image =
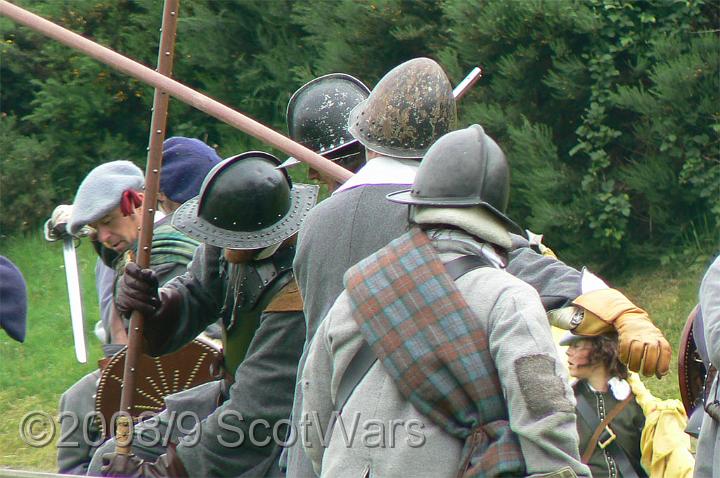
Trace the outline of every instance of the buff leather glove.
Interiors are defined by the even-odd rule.
[[[574,300],[573,305],[584,308],[584,319],[573,332],[579,335],[598,335],[614,330],[618,333],[618,357],[621,362],[627,365],[629,370],[648,376],[653,375],[660,377],[668,374],[672,351],[670,345],[661,332],[650,320],[647,312],[633,304],[622,293],[615,289],[608,288],[593,291],[582,295]]]
[[[109,453],[103,455],[103,465],[101,470],[103,476],[143,478],[186,478],[188,474],[182,462],[175,453],[174,447],[168,447],[168,453],[160,456],[155,462],[151,462],[143,460],[133,454]]]

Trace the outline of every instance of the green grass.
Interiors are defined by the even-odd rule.
[[[624,292],[633,302],[647,310],[654,323],[661,329],[672,346],[673,352],[670,374],[661,379],[653,378],[644,378],[644,382],[654,395],[660,398],[680,398],[678,377],[677,372],[680,337],[688,316],[697,303],[699,286],[706,267],[710,265],[706,262],[707,255],[689,264],[672,264],[655,269],[636,271],[626,276],[613,279],[613,284]]]
[[[24,415],[32,411],[42,411],[57,417],[57,405],[61,393],[85,374],[95,369],[101,354],[99,343],[92,332],[95,322],[99,318],[97,297],[94,280],[95,254],[90,244],[84,244],[77,249],[83,296],[84,313],[89,357],[87,365],[78,363],[75,358],[63,262],[62,243],[48,243],[38,234],[30,237],[12,238],[0,243],[1,253],[15,263],[22,272],[27,282],[29,300],[27,338],[23,344],[12,341],[4,334],[0,334],[0,401],[3,405],[3,418],[0,422],[0,466],[43,471],[56,471],[56,463],[54,442],[42,448],[34,448],[27,445],[20,439],[19,424]]]
[[[57,403],[62,392],[78,379],[95,368],[95,363],[101,356],[99,344],[90,331],[98,317],[97,299],[94,284],[95,255],[89,244],[82,244],[78,250],[89,353],[89,363],[84,365],[76,362],[74,355],[62,255],[61,243],[46,243],[39,234],[29,237],[11,238],[0,243],[1,253],[17,264],[27,280],[29,293],[29,323],[26,343],[18,344],[0,333],[0,401],[4,408],[4,416],[0,423],[0,466],[41,471],[56,471],[54,442],[42,448],[34,448],[22,443],[18,430],[21,418],[30,411],[41,411],[57,416]],[[620,277],[610,278],[611,282],[620,288],[634,301],[649,311],[654,321],[662,328],[672,345],[674,353],[671,374],[661,380],[646,378],[646,383],[653,393],[662,398],[679,398],[677,375],[677,350],[680,334],[688,313],[696,303],[697,290],[707,259],[706,255],[689,264],[671,264],[654,269],[632,271]]]

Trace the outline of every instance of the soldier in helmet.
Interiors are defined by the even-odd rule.
[[[407,231],[407,209],[384,199],[386,195],[412,185],[421,158],[435,140],[455,128],[456,108],[449,80],[440,66],[429,58],[418,58],[399,65],[384,76],[372,91],[369,97],[352,110],[348,123],[350,132],[366,149],[367,164],[329,198],[313,209],[300,230],[294,269],[303,298],[309,344],[317,328],[343,288],[343,276],[348,268]],[[620,292],[610,288],[587,271],[580,272],[553,258],[536,253],[517,227],[510,234],[512,244],[508,251],[507,271],[536,288],[555,325],[589,335],[595,335],[616,328],[621,336],[621,358],[633,370],[641,370],[647,375],[668,373],[671,350],[661,332],[649,321],[646,313],[629,302]],[[313,471],[300,445],[289,450],[287,468],[289,476],[308,476]],[[298,420],[303,391],[298,384],[293,411],[295,424]],[[442,178],[444,171],[439,165],[436,176]],[[335,231],[331,237],[327,231]]]
[[[294,236],[317,197],[317,186],[293,184],[275,156],[262,152],[249,152],[224,160],[211,171],[203,183],[200,194],[176,211],[172,222],[176,228],[202,241],[187,272],[159,289],[151,271],[129,264],[117,292],[116,303],[121,311],[141,310],[145,317],[145,340],[148,353],[157,355],[173,351],[190,340],[208,324],[222,317],[225,363],[223,384],[196,388],[170,397],[159,421],[171,427],[171,411],[192,411],[202,421],[181,438],[178,430],[172,430],[171,444],[165,451],[161,445],[150,448],[141,446],[142,435],[151,433],[157,421],[141,426],[133,448],[137,455],[101,454],[112,450],[110,441],[96,454],[91,465],[91,472],[96,472],[101,460],[105,460],[104,474],[122,476],[261,476],[276,473],[280,447],[276,437],[284,438],[292,401],[298,361],[303,347],[305,324],[300,297],[293,276]]]
[[[352,265],[403,233],[407,227],[406,210],[385,201],[385,195],[403,188],[412,183],[419,160],[432,142],[453,129],[456,122],[456,109],[450,82],[440,66],[429,58],[418,58],[399,65],[383,77],[369,96],[351,110],[348,121],[348,128],[354,138],[365,147],[367,163],[329,198],[312,210],[301,229],[294,267],[299,286],[304,297],[309,338],[313,335],[315,329],[342,289],[342,274]],[[326,234],[328,230],[336,231],[331,237]]]
[[[333,73],[316,78],[301,87],[290,98],[287,109],[287,123],[289,136],[295,141],[351,171],[356,172],[365,163],[365,150],[361,143],[350,134],[347,127],[350,111],[369,96],[370,90],[358,79],[343,73]],[[323,181],[331,194],[339,185],[334,179],[310,167],[309,178]],[[301,163],[291,156],[280,167],[291,167]]]
[[[303,373],[303,422],[308,428],[306,447],[316,473],[331,476],[519,476],[536,475],[559,477],[591,476],[579,459],[572,392],[556,349],[539,296],[529,285],[504,271],[512,243],[510,232],[518,228],[504,213],[508,202],[509,168],[499,147],[476,125],[444,135],[428,151],[419,168],[412,189],[387,195],[389,200],[408,206],[411,230],[350,268],[345,276],[345,288],[321,324],[310,347]],[[353,360],[363,347],[371,351],[369,364],[346,396],[343,380],[355,371]],[[360,427],[356,439],[345,443],[340,428],[353,422],[377,424],[373,430]],[[335,410],[340,414],[324,447],[320,438]]]
[[[311,340],[318,325],[342,290],[342,275],[350,266],[383,246],[406,230],[406,210],[386,201],[385,195],[411,184],[419,160],[432,142],[453,128],[456,121],[456,110],[450,83],[442,68],[434,61],[427,58],[418,58],[402,64],[390,71],[375,87],[368,98],[358,103],[349,114],[347,128],[351,134],[365,149],[366,164],[347,182],[312,210],[301,228],[294,268],[304,302],[304,310],[307,322],[307,343]],[[312,476],[312,467],[296,441],[287,452],[287,475],[295,477]],[[298,384],[293,412],[293,423],[298,424],[302,391]],[[358,132],[367,130],[365,123],[359,125],[359,118],[374,117],[369,140]]]

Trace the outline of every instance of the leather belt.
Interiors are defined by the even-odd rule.
[[[588,443],[586,451],[583,454],[583,462],[587,463],[595,447],[598,446],[610,455],[615,462],[623,478],[640,478],[640,476],[633,466],[626,452],[616,441],[616,435],[609,426],[609,422],[621,411],[617,410],[613,417],[609,417],[619,407],[623,408],[629,401],[632,396],[631,394],[626,401],[619,403],[608,415],[609,418],[598,438],[594,443]],[[590,404],[584,395],[580,394],[577,397],[577,405],[576,409],[580,418],[589,426],[591,430],[596,430],[603,425],[594,408]],[[643,472],[642,476],[646,476]]]

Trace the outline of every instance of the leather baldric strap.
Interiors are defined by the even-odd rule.
[[[354,390],[370,369],[377,360],[377,357],[367,342],[363,339],[363,344],[356,354],[351,360],[346,370],[341,379],[339,384],[336,402],[336,410],[341,411]],[[444,264],[448,274],[454,281],[469,272],[481,267],[490,265],[489,261],[483,257],[472,255],[467,255],[459,257]]]
[[[615,462],[623,478],[640,478],[626,453],[616,440],[616,436],[609,426],[613,419],[617,417],[622,410],[629,404],[633,397],[632,392],[628,397],[616,405],[601,422],[594,409],[583,395],[577,395],[577,410],[578,414],[589,427],[595,430],[586,447],[581,459],[584,464],[587,464],[594,451],[597,446],[608,452]]]
[[[303,301],[297,284],[294,278],[279,291],[265,309],[264,312],[303,312]]]

